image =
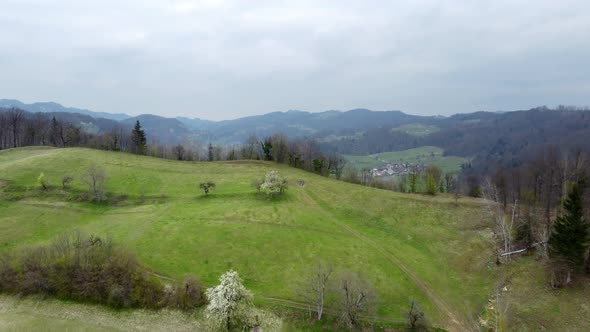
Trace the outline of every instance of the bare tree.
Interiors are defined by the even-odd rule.
[[[89,186],[89,191],[93,199],[100,202],[104,197],[104,187],[107,180],[107,176],[105,171],[101,168],[94,164],[88,168],[82,180],[85,183]]]
[[[507,217],[504,207],[501,201],[499,192],[496,186],[492,182],[490,178],[485,178],[483,192],[486,202],[486,208],[491,217],[493,218],[497,229],[495,233],[500,239],[503,244],[503,255],[510,261],[510,254],[512,250],[512,240],[513,228],[515,221],[518,201],[515,199],[512,205],[512,210],[509,217]]]
[[[273,160],[274,160],[278,163],[286,163],[288,160],[288,140],[286,136],[282,134],[274,134],[271,138],[271,142],[272,148],[271,152]]]
[[[410,301],[410,308],[407,314],[408,322],[408,328],[412,331],[424,331],[428,330],[427,322],[426,322],[424,313],[423,313],[418,305],[415,301]]]
[[[324,307],[328,290],[328,284],[333,271],[332,268],[321,263],[318,263],[316,267],[312,270],[304,280],[299,293],[313,308],[317,315],[317,320],[321,320],[324,311]]]
[[[333,154],[328,157],[328,168],[329,172],[334,174],[336,178],[336,179],[340,179],[342,177],[343,171],[347,163],[346,159],[339,154]]]
[[[15,149],[18,145],[22,130],[22,126],[24,118],[24,113],[21,109],[13,108],[8,112],[8,120],[11,128],[12,134],[13,146]]]
[[[253,160],[255,159],[259,159],[259,155],[258,151],[259,145],[259,141],[256,135],[255,134],[251,134],[246,141],[246,142],[243,149],[243,156],[241,156],[245,159]]]
[[[373,289],[364,281],[360,279],[355,275],[349,272],[343,274],[340,290],[341,290],[341,302],[342,318],[350,329],[358,325],[360,321],[360,315],[368,313],[370,311],[374,295]]]
[[[177,160],[183,160],[185,157],[185,148],[180,143],[173,148],[173,151],[175,155]]]

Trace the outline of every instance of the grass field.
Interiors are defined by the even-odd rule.
[[[422,137],[427,136],[440,130],[437,126],[430,125],[416,124],[409,124],[403,125],[392,129],[391,132],[402,132],[413,136]]]
[[[90,332],[123,331],[193,331],[201,329],[204,325],[200,314],[190,315],[174,311],[161,311],[157,312],[146,310],[138,310],[116,311],[101,306],[75,303],[32,297],[21,299],[13,297],[0,295],[0,331],[81,331]]]
[[[358,169],[370,169],[383,166],[388,163],[403,163],[433,165],[440,167],[445,172],[456,172],[460,171],[462,163],[468,162],[466,158],[454,156],[444,156],[441,148],[430,146],[416,148],[400,151],[388,152],[364,156],[348,155],[343,156],[349,161],[350,165]]]
[[[59,234],[76,229],[101,235],[110,234],[117,243],[133,251],[145,265],[161,274],[174,278],[181,278],[190,273],[199,276],[205,285],[214,285],[219,275],[231,268],[239,272],[259,305],[279,307],[297,301],[296,289],[304,274],[320,260],[332,265],[338,271],[351,270],[365,277],[374,287],[378,295],[375,318],[401,323],[410,300],[418,300],[432,325],[459,331],[474,322],[484,307],[500,270],[495,267],[490,243],[491,235],[479,201],[462,198],[457,208],[449,196],[430,197],[396,193],[340,182],[274,163],[241,161],[206,163],[180,162],[126,154],[77,148],[63,149],[27,148],[0,151],[0,253],[49,241]],[[107,188],[110,196],[117,198],[110,204],[95,204],[76,200],[78,193],[87,189],[79,179],[91,163],[104,167],[109,177]],[[292,182],[285,197],[273,202],[256,194],[250,183],[276,168]],[[197,183],[207,180],[216,182],[217,188],[210,197],[202,197]],[[36,179],[42,171],[52,187],[43,192],[37,188]],[[71,189],[62,191],[60,180],[66,174],[75,178]],[[296,180],[305,180],[305,187],[295,185]]]

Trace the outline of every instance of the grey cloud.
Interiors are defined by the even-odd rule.
[[[380,110],[397,109],[416,114],[448,114],[481,110],[515,109],[562,103],[590,105],[590,3],[586,1],[406,1],[233,1],[217,0],[187,1],[129,0],[77,1],[3,0],[0,15],[0,66],[4,79],[0,81],[1,98],[21,98],[25,102],[53,100],[64,104],[102,111],[192,116],[213,119],[222,119],[289,109],[316,111],[362,107]]]

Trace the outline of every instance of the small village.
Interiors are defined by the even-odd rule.
[[[426,166],[422,164],[417,165],[408,163],[389,163],[384,166],[380,168],[373,168],[371,171],[371,175],[374,177],[378,177],[400,175],[404,175],[409,174],[410,170],[414,167],[418,166],[418,172],[421,172],[425,170]]]

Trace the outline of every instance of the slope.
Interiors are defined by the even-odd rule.
[[[481,208],[478,201],[466,200],[456,208],[450,198],[400,194],[343,183],[273,163],[245,162],[189,163],[87,149],[62,149],[31,148],[9,150],[0,152],[0,223],[0,252],[50,240],[56,235],[73,229],[102,234],[111,234],[115,241],[133,250],[144,263],[158,272],[178,279],[189,273],[197,275],[208,285],[214,284],[219,275],[230,268],[237,269],[256,296],[297,301],[296,289],[301,277],[319,260],[329,263],[337,270],[351,270],[365,276],[373,285],[378,295],[376,316],[399,319],[412,299],[417,300],[435,325],[457,330],[476,319],[492,289],[496,273],[489,249],[490,233],[485,220],[479,219]],[[110,203],[99,205],[76,201],[78,193],[86,189],[80,180],[87,167],[93,163],[105,168],[109,177],[107,188],[112,199]],[[275,168],[291,180],[292,185],[283,200],[271,201],[256,195],[249,183]],[[211,180],[217,183],[217,190],[209,197],[202,197],[198,190],[198,182]],[[45,192],[36,189],[36,179],[42,171],[53,187]],[[72,188],[64,191],[58,188],[63,175],[70,175],[76,178]],[[295,185],[296,180],[304,180],[305,186]],[[452,323],[450,315],[458,322]]]

